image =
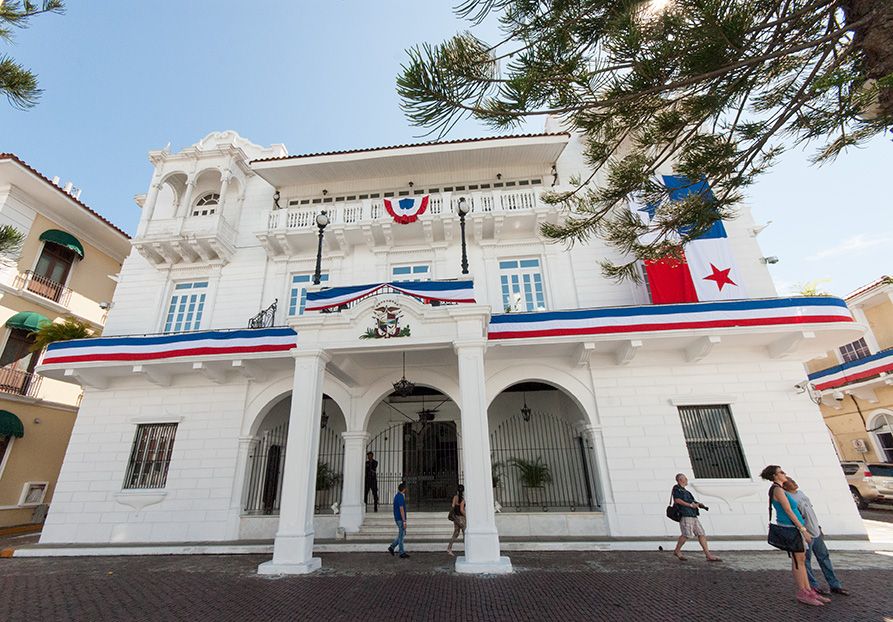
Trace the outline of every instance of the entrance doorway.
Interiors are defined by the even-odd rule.
[[[403,425],[404,431],[403,469],[406,483],[414,506],[421,510],[440,510],[449,509],[450,501],[456,490],[459,483],[459,454],[457,428],[455,422],[430,422],[426,423],[407,423]]]
[[[414,511],[445,511],[449,509],[450,501],[462,479],[460,451],[456,423],[451,421],[441,422],[411,422],[395,424],[381,432],[370,441],[367,448],[378,462],[378,474],[377,481],[381,505],[389,506],[400,482],[406,482],[409,507]]]

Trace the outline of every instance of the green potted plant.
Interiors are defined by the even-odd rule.
[[[333,471],[327,463],[319,462],[316,477],[316,503],[317,509],[320,509],[323,505],[327,503],[327,492],[340,481],[341,475]]]
[[[545,485],[552,482],[552,475],[549,465],[543,462],[542,457],[538,456],[535,460],[531,461],[519,458],[512,458],[508,462],[519,471],[519,477],[529,506],[543,506],[545,498]]]

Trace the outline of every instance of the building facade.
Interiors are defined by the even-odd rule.
[[[819,403],[825,422],[833,437],[838,454],[843,461],[883,462],[893,463],[893,278],[884,276],[846,296],[846,300],[856,319],[868,328],[864,337],[827,352],[807,363],[810,395]]]
[[[0,263],[0,319],[3,323],[2,349],[0,355],[0,527],[43,521],[42,506],[51,502],[62,461],[76,416],[82,390],[79,386],[38,375],[34,371],[40,353],[30,351],[34,331],[43,323],[74,316],[101,331],[114,292],[116,276],[130,248],[129,237],[80,202],[70,185],[63,189],[12,154],[0,154],[0,224],[14,227],[26,236],[19,256]]]
[[[259,147],[231,132],[222,131],[178,153],[150,152],[155,169],[131,253],[125,263],[103,339],[53,345],[42,360],[41,374],[85,386],[81,410],[40,545],[94,544],[171,543],[273,541],[273,559],[259,568],[265,573],[302,573],[319,567],[313,544],[321,539],[381,539],[394,528],[387,507],[399,481],[408,483],[411,516],[445,518],[450,496],[460,482],[465,486],[469,522],[460,572],[510,571],[499,537],[627,540],[670,537],[677,531],[663,514],[676,472],[688,472],[697,495],[714,501],[704,520],[712,535],[765,536],[765,488],[757,475],[767,463],[781,463],[809,489],[829,533],[865,537],[818,409],[793,388],[803,376],[802,360],[863,335],[841,299],[777,297],[757,244],[749,211],[727,224],[728,244],[750,299],[652,306],[646,286],[604,279],[598,261],[619,256],[596,240],[569,249],[542,238],[540,227],[565,216],[540,198],[545,191],[569,189],[573,176],[588,177],[578,138],[560,132],[290,156],[283,146]],[[377,484],[385,519],[376,514],[363,467],[367,450],[378,460]]]

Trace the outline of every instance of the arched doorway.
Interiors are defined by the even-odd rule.
[[[599,509],[593,448],[581,430],[587,419],[577,403],[561,390],[542,382],[528,381],[509,386],[495,398],[488,409],[494,497],[501,511],[531,512],[544,511],[587,511]]]
[[[463,481],[461,450],[461,436],[459,410],[449,398],[437,389],[417,385],[410,395],[402,396],[392,392],[377,405],[369,419],[370,440],[367,445],[367,452],[372,452],[378,463],[377,480],[380,504],[387,505],[401,481],[406,483],[413,511],[446,511],[457,486]],[[372,491],[366,495],[367,511],[372,509]]]
[[[244,500],[242,510],[244,515],[278,515],[281,499],[291,403],[291,395],[283,398],[271,408],[259,425],[251,442],[248,458]],[[323,406],[320,418],[320,438],[317,470],[315,512],[319,514],[336,514],[341,501],[342,481],[344,466],[344,444],[342,433],[346,428],[345,420],[339,406],[327,395],[323,395]]]

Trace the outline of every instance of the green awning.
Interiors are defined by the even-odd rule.
[[[20,419],[14,414],[5,410],[0,410],[0,436],[14,436],[20,438],[24,436],[24,428]]]
[[[6,321],[6,326],[12,328],[16,328],[32,332],[38,330],[44,323],[51,323],[48,318],[36,312],[24,311],[15,314]]]
[[[72,235],[66,232],[60,230],[50,229],[41,234],[39,238],[42,241],[51,242],[64,247],[68,248],[77,254],[82,258],[84,257],[84,250],[80,241]]]

